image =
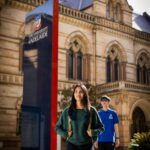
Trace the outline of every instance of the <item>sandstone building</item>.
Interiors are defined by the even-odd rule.
[[[96,86],[97,95],[107,94],[112,98],[111,105],[118,112],[120,120],[120,127],[119,125],[120,134],[121,148],[126,149],[134,132],[150,131],[150,119],[149,115],[150,111],[149,109],[150,105],[150,18],[146,13],[142,16],[133,13],[133,8],[129,5],[127,0],[89,0],[85,1],[65,0],[61,0],[59,8],[60,9],[59,22],[59,53],[58,66],[59,64],[58,73],[58,88],[63,89],[71,86],[75,83],[81,81],[86,83],[87,81]]]

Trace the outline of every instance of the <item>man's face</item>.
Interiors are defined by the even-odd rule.
[[[109,105],[109,100],[105,99],[103,99],[102,98],[101,103],[103,107],[108,107]]]

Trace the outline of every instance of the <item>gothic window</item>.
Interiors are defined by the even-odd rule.
[[[113,4],[111,0],[109,0],[107,6],[107,11],[106,15],[107,13],[107,18],[112,19],[113,19]]]
[[[146,66],[143,66],[143,83],[146,84],[147,83],[146,79],[147,81],[147,76],[146,72],[147,72]]]
[[[73,61],[74,55],[72,49],[69,49],[68,54],[68,63],[69,61],[68,66],[68,77],[69,79],[73,79]]]
[[[79,41],[81,40],[74,38],[76,39],[73,39],[70,43],[70,48],[67,53],[67,78],[70,80],[90,80],[90,74],[89,76],[90,69],[89,64],[90,66],[90,58],[88,54],[84,53],[83,54],[84,48],[85,47],[82,42],[83,41]]]
[[[108,53],[108,55],[106,61],[106,78],[107,82],[112,82],[121,80],[125,80],[126,76],[124,75],[125,71],[125,62],[122,61],[121,58],[119,51],[116,47],[111,47]]]
[[[78,80],[82,80],[82,53],[79,51],[77,54],[77,78]]]
[[[137,82],[140,82],[140,78],[141,70],[139,63],[137,66]]]
[[[115,21],[120,22],[121,20],[122,13],[121,9],[121,6],[118,2],[115,9]]]
[[[117,58],[116,58],[114,62],[114,80],[117,81],[118,81],[119,77],[118,79],[119,69],[119,62]]]
[[[111,82],[111,61],[109,55],[107,58],[107,82]]]
[[[146,84],[150,84],[149,82],[150,78],[150,73],[149,69],[150,71],[149,64],[149,60],[146,54],[144,53],[142,53],[138,59],[137,64],[137,82],[139,83]]]

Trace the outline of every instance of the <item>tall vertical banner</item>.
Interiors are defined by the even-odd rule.
[[[38,7],[32,11],[27,14],[26,20],[25,31],[26,35],[24,41],[23,52],[24,50],[23,63],[24,83],[23,98],[21,122],[21,133],[22,137],[21,146],[22,150],[56,150],[56,133],[54,132],[54,128],[56,121],[57,113],[57,69],[58,50],[57,43],[58,29],[53,29],[58,27],[57,19],[54,23],[54,16],[58,16],[56,11],[54,13],[54,8],[57,9],[58,6],[57,1],[53,2],[53,0],[49,0],[49,1]],[[53,68],[53,62],[56,65]],[[54,95],[51,93],[56,92]],[[53,44],[51,43],[55,43],[55,47]],[[56,116],[53,116],[54,113]],[[55,30],[56,32],[52,31]]]

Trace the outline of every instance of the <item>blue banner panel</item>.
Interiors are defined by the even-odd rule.
[[[24,83],[23,94],[22,117],[21,129],[22,133],[21,132],[22,138],[22,143],[21,141],[22,150],[50,150],[50,128],[51,116],[50,112],[51,106],[51,88],[52,66],[52,16],[48,14],[44,13],[31,13],[26,19],[26,37],[25,35],[23,50],[24,50],[23,63]]]

